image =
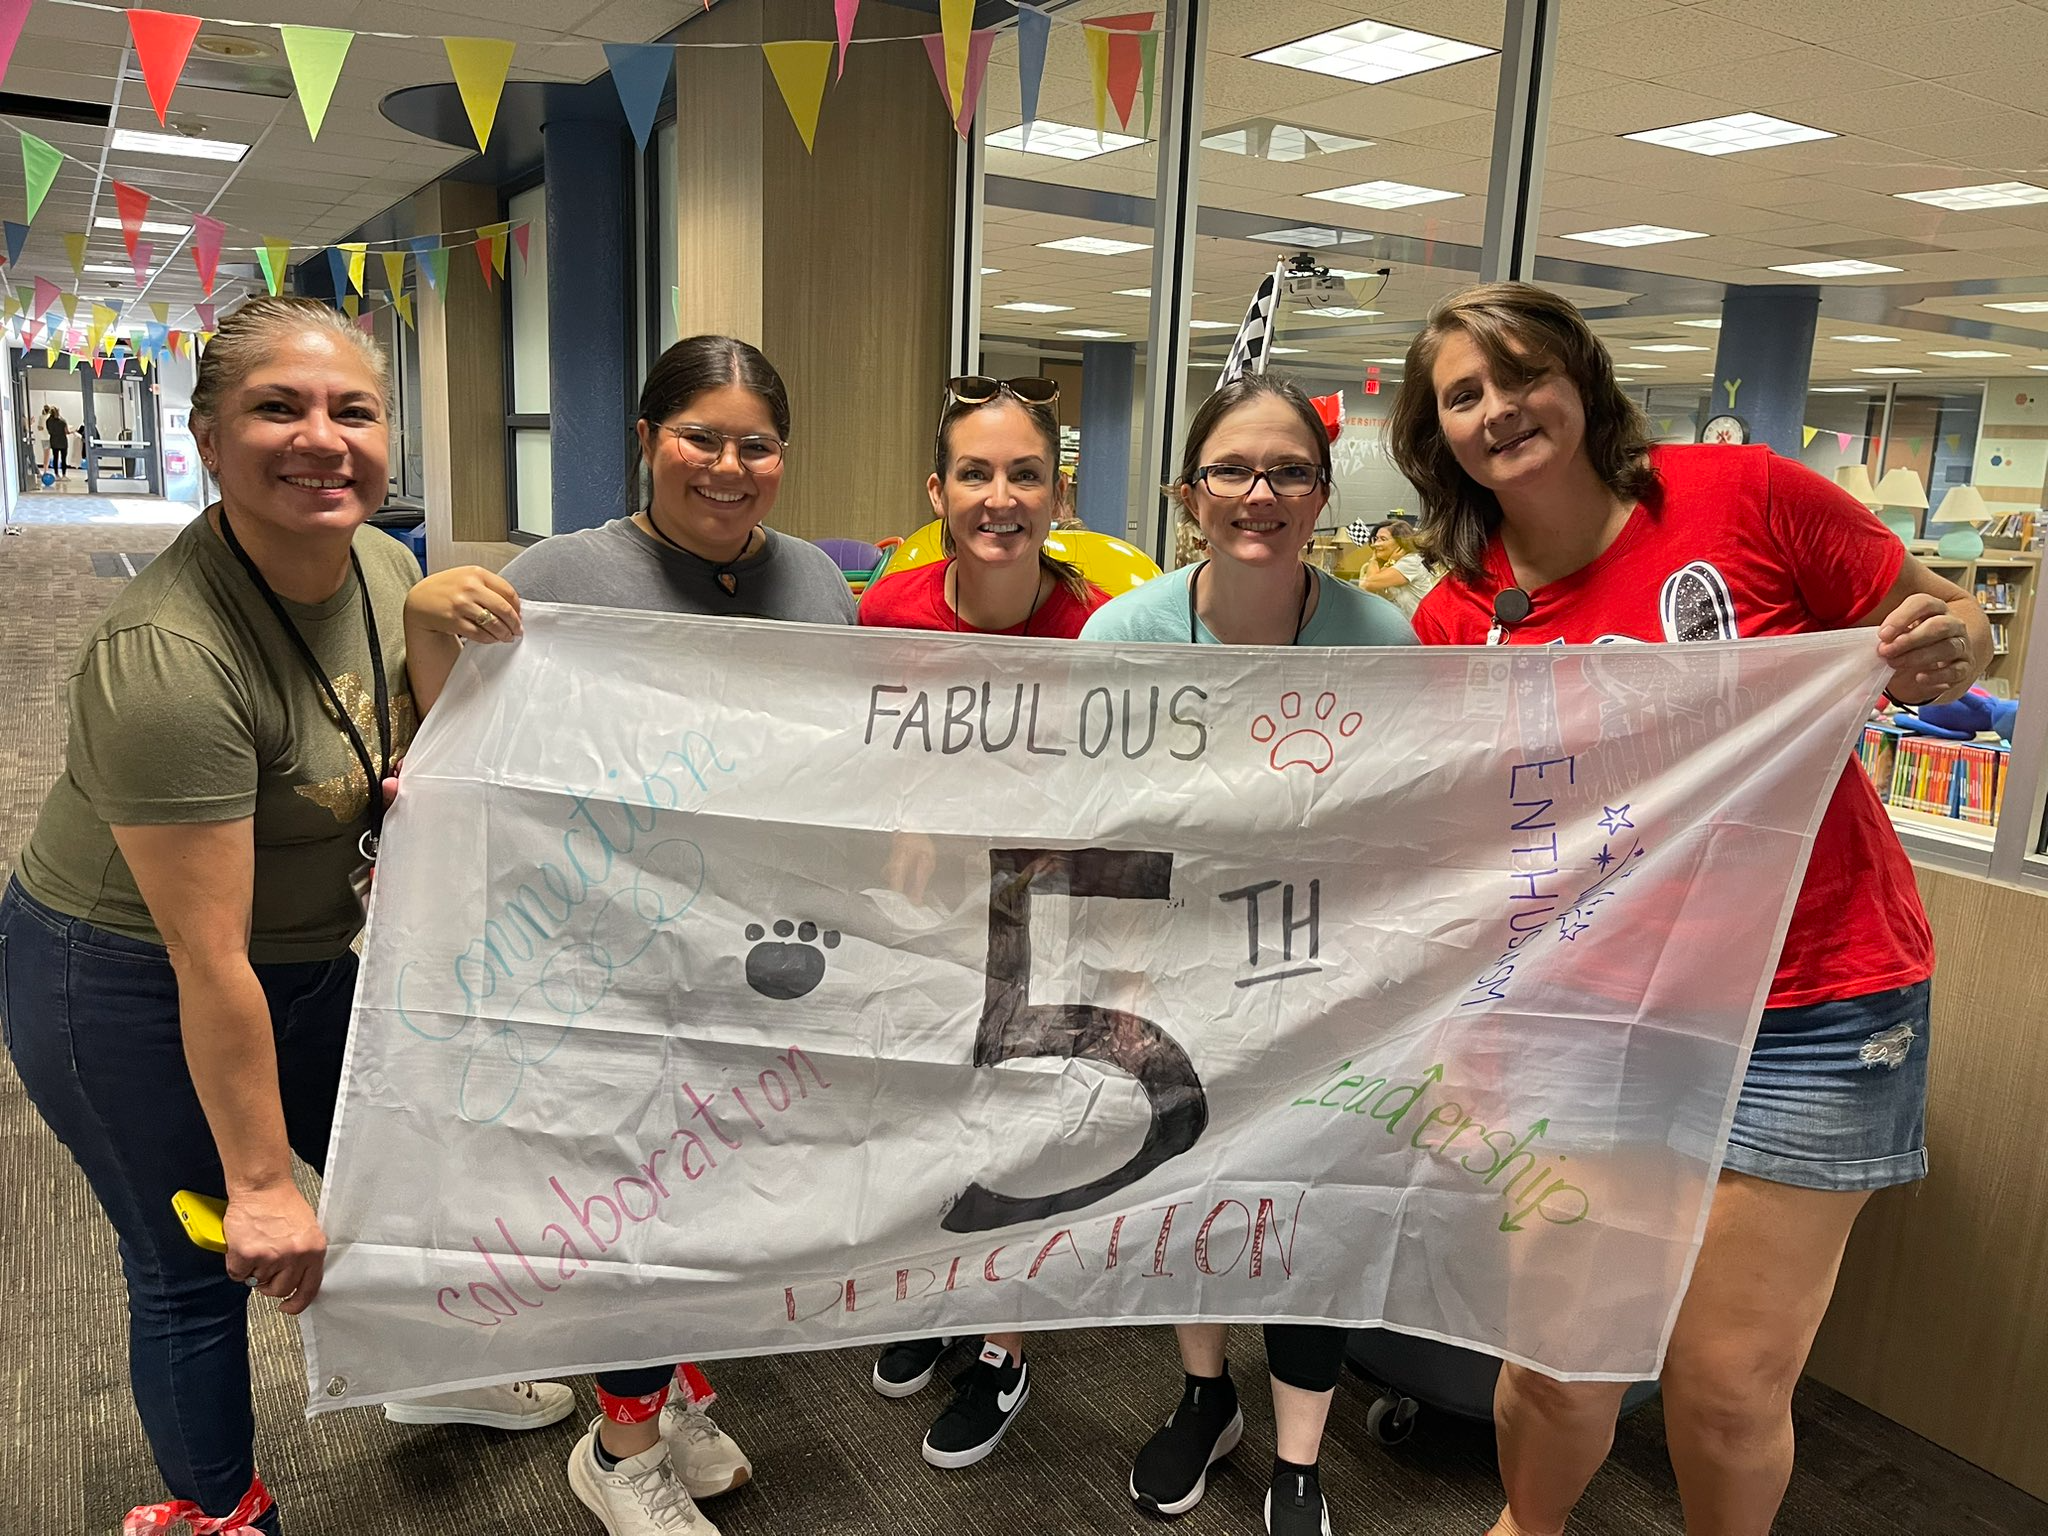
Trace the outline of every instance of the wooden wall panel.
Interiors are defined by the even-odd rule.
[[[1929,1179],[1875,1196],[1859,1223],[1809,1369],[1815,1377],[2038,1497],[2048,1498],[2048,1412],[2041,1384],[2048,1379],[2048,984],[2048,895],[1923,868],[1918,877],[1935,933],[1938,954],[1930,1041]]]
[[[487,290],[467,251],[458,251],[451,261],[446,293],[437,293],[421,282],[417,303],[426,488],[429,570],[469,561],[498,566],[515,552],[506,541],[509,517],[506,459],[503,286]],[[497,194],[492,187],[445,181],[422,190],[414,199],[415,227],[422,233],[471,227],[498,219]]]

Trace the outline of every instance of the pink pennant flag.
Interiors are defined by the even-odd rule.
[[[963,101],[955,104],[951,99],[943,36],[929,35],[923,38],[930,61],[960,138],[966,138],[974,117],[996,35],[993,29],[973,32],[970,42]]]
[[[216,315],[216,306],[208,303],[195,306],[202,332],[211,333],[217,330]]]
[[[37,318],[44,318],[61,303],[61,292],[52,281],[38,276],[35,280],[33,299],[34,313]]]
[[[1845,456],[1849,451],[1852,440],[1852,435],[1848,433],[1837,433],[1838,451]]]
[[[529,250],[530,226],[529,222],[521,222],[512,228],[511,237],[520,257],[522,274],[524,272]]]
[[[374,312],[365,311],[355,316],[355,323],[364,333],[374,335],[375,323]]]
[[[203,214],[193,215],[193,255],[204,293],[210,297],[214,287],[221,247],[225,231],[224,223]]]
[[[150,264],[153,254],[153,242],[137,240],[133,245],[130,252],[132,268],[138,288],[148,281]]]
[[[843,78],[847,52],[861,0],[835,0],[838,46],[837,78]],[[942,90],[944,78],[942,73]]]
[[[0,77],[4,77],[32,0],[0,0]]]

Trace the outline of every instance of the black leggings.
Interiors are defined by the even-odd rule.
[[[649,1396],[671,1384],[676,1368],[673,1364],[599,1373],[594,1377],[597,1388],[614,1397],[633,1398]]]
[[[50,455],[54,472],[61,475],[68,471],[67,447],[56,439],[50,439]]]
[[[1341,1377],[1349,1329],[1331,1326],[1287,1323],[1264,1325],[1264,1335],[1270,1373],[1280,1383],[1300,1390],[1319,1393],[1333,1390]]]

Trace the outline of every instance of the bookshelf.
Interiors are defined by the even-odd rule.
[[[1913,551],[1930,569],[1976,595],[1993,629],[1994,654],[1980,685],[2000,697],[2015,698],[2019,696],[2021,668],[2038,591],[2040,559],[2039,553],[1987,548],[1978,559],[1967,561],[1941,558],[1929,545]]]

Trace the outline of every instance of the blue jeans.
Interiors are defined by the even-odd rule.
[[[232,1511],[255,1473],[246,1320],[249,1290],[227,1277],[222,1257],[191,1245],[170,1203],[180,1188],[218,1195],[225,1189],[223,1170],[184,1059],[176,980],[162,948],[102,930],[42,906],[11,881],[0,903],[0,1029],[31,1102],[78,1164],[115,1231],[128,1294],[131,1383],[136,1405],[167,1491],[217,1517]],[[353,954],[329,961],[255,967],[270,1006],[283,1111],[293,1151],[317,1169],[323,1166],[340,1080],[356,971]],[[258,1527],[278,1530],[275,1511]]]

